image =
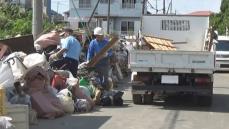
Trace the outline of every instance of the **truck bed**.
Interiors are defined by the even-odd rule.
[[[199,51],[166,51],[146,50],[131,50],[129,53],[129,67],[132,71],[137,72],[162,72],[189,73],[212,73],[214,72],[215,62],[215,57],[213,52]]]

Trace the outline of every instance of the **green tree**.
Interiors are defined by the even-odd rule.
[[[212,15],[210,18],[210,24],[215,27],[216,31],[217,29],[220,35],[224,35],[226,32],[226,28],[229,28],[229,0],[222,0],[220,9],[220,13]]]
[[[13,37],[19,34],[21,35],[25,35],[33,33],[32,32],[32,10],[27,10],[23,9],[18,6],[9,4],[0,4],[0,39],[8,38],[9,37]],[[57,24],[50,23],[47,19],[47,17],[44,18],[43,27],[45,32],[49,31],[56,28]]]

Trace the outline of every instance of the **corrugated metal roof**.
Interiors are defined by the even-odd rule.
[[[192,12],[187,15],[200,16],[209,16],[213,14],[213,12],[209,11],[194,11],[196,12]]]
[[[143,39],[146,44],[153,49],[158,50],[175,50],[177,49],[173,46],[172,41],[172,40],[162,38],[149,36],[144,36]]]

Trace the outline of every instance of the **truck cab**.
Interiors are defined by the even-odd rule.
[[[218,71],[225,71],[229,72],[229,36],[219,36],[216,42],[215,46],[216,56],[216,60],[215,65],[216,63],[215,70]]]

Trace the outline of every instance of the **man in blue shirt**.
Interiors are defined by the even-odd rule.
[[[60,56],[63,55],[63,58],[59,60],[55,61],[51,64],[51,67],[55,67],[59,69],[68,70],[72,73],[74,77],[76,77],[78,68],[79,59],[81,51],[81,46],[78,40],[73,36],[72,37],[73,31],[73,30],[69,28],[65,28],[64,30],[65,34],[65,38],[66,37],[61,44],[61,49],[56,53],[50,56],[51,59],[55,59],[55,58]]]
[[[88,47],[87,61],[90,61],[95,55],[101,51],[103,47],[105,47],[108,43],[109,41],[106,39],[104,37],[103,29],[99,27],[96,27],[94,30],[94,34],[96,38],[90,42],[89,49]],[[103,57],[95,66],[95,70],[97,71],[99,75],[100,81],[101,82],[104,89],[108,89],[108,80],[109,74],[108,76],[110,65],[110,58],[112,54],[111,50],[109,50]]]

